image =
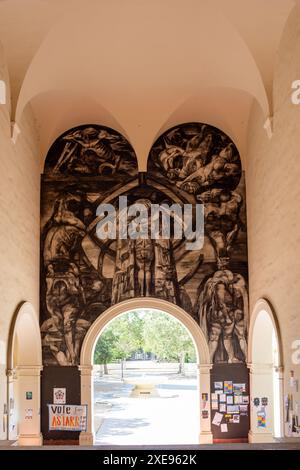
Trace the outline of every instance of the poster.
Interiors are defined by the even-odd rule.
[[[233,423],[239,423],[240,421],[240,416],[238,414],[234,414],[236,415],[233,415]]]
[[[261,401],[262,406],[267,406],[268,404],[268,398],[267,397],[263,397],[262,396]]]
[[[225,403],[221,403],[219,406],[219,411],[225,413],[226,413],[226,405]]]
[[[227,413],[239,413],[239,406],[235,405],[227,405]]]
[[[222,413],[216,412],[213,419],[212,424],[217,425],[215,426],[220,426],[221,420],[222,422],[223,415]]]
[[[214,410],[218,410],[218,401],[212,401],[211,404],[211,409]]]
[[[221,431],[222,433],[227,432],[228,432],[228,427],[227,423],[222,423],[221,426]]]
[[[224,381],[224,393],[227,394],[231,394],[233,391],[233,385],[232,381]]]
[[[261,412],[258,412],[257,415],[257,427],[260,428],[266,428],[266,418],[265,413]]]
[[[56,404],[65,404],[66,402],[66,388],[54,388],[53,391],[53,403]]]
[[[202,410],[202,419],[207,419],[209,416],[208,410]]]
[[[231,405],[232,403],[233,405],[233,396],[232,395],[228,395],[227,398],[227,404]]]
[[[222,390],[223,388],[223,382],[221,382],[217,381],[219,382],[214,382],[214,386],[215,390]]]
[[[48,404],[49,416],[49,430],[79,431],[86,431],[87,413],[87,405],[64,405]]]
[[[212,393],[211,396],[211,406],[212,410],[218,410],[218,395],[214,393]]]
[[[234,404],[238,404],[238,405],[243,403],[242,398],[242,396],[240,395],[235,395],[234,398]]]
[[[25,420],[32,420],[33,416],[33,409],[31,408],[26,408],[25,411]]]
[[[219,399],[220,402],[222,403],[226,403],[226,395],[224,394],[220,394]]]
[[[233,392],[238,395],[240,395],[245,392],[246,392],[246,384],[244,383],[234,383],[233,386]]]
[[[242,415],[247,415],[248,413],[248,405],[239,405],[240,413]]]

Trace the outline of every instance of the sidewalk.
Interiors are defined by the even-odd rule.
[[[199,418],[197,414],[197,408],[199,404],[197,393],[196,378],[181,378],[174,374],[166,375],[161,372],[152,373],[157,377],[160,373],[164,378],[163,383],[157,386],[160,397],[150,398],[133,398],[129,396],[133,386],[122,382],[118,377],[105,377],[95,381],[95,416],[96,444],[109,445],[142,445],[197,444],[199,432]],[[127,372],[125,377],[142,376],[141,371],[137,372]],[[148,371],[147,376],[152,375]]]

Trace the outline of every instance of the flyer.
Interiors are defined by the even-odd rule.
[[[223,415],[222,413],[216,412],[213,419],[212,424],[217,425],[215,426],[220,426],[221,420],[222,422]]]

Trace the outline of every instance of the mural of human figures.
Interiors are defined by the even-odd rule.
[[[242,178],[241,164],[238,151],[231,139],[218,129],[208,125],[197,123],[189,123],[174,127],[161,136],[153,145],[148,165],[149,171],[157,180],[168,180],[189,197],[194,196],[194,203],[200,202],[204,203],[205,233],[207,238],[204,247],[204,262],[202,267],[204,276],[197,287],[197,298],[192,298],[194,315],[207,337],[212,363],[229,363],[246,362],[247,353],[248,307],[247,280],[247,250],[244,182]],[[215,262],[210,269],[210,273],[204,273],[206,267],[208,267],[209,246],[213,249]]]
[[[96,176],[102,175],[111,176],[115,179],[121,175],[136,176],[137,172],[136,158],[134,151],[128,141],[120,134],[112,129],[97,125],[80,126],[65,133],[53,144],[48,154],[45,165],[45,173],[55,178],[61,175]]]
[[[42,178],[41,221],[41,328],[44,365],[78,365],[82,342],[92,322],[110,306],[129,298],[149,296],[160,298],[179,305],[197,321],[206,335],[212,363],[242,363],[246,361],[248,321],[246,212],[245,207],[245,187],[239,154],[232,140],[218,129],[205,124],[187,123],[175,127],[158,138],[150,151],[147,174],[138,174],[136,157],[132,148],[125,138],[112,129],[92,124],[69,130],[56,140],[50,149],[45,164],[45,172]],[[164,205],[166,212],[175,202],[182,208],[187,204],[204,203],[204,246],[188,251],[186,238],[175,239],[173,232],[169,238],[138,237],[134,239],[120,237],[117,233],[115,238],[103,240],[97,235],[98,207],[103,202],[111,204],[119,216],[119,196],[126,196],[129,205],[142,204],[146,209],[145,217],[140,224],[150,227],[151,209],[152,204]],[[173,225],[176,216],[169,210]]]

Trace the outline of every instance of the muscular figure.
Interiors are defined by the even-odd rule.
[[[152,279],[151,271],[152,263],[154,259],[154,251],[152,239],[136,239],[135,244],[136,262],[138,269],[138,275],[139,295],[144,296],[151,296],[151,277]]]
[[[77,350],[75,337],[76,323],[80,313],[80,302],[83,292],[80,282],[78,269],[74,263],[70,263],[68,267],[61,272],[55,272],[53,265],[49,265],[46,280],[47,287],[46,300],[47,309],[51,316],[53,325],[56,327],[58,331],[62,331],[63,333],[67,349],[66,357],[70,364],[76,365],[76,350]]]
[[[240,362],[246,358],[247,313],[248,303],[245,282],[241,275],[234,274],[228,270],[221,270],[215,272],[213,276],[207,280],[200,301],[200,324],[208,338],[209,349],[212,362],[230,362],[228,363]]]
[[[57,359],[61,363],[67,361],[69,365],[74,365],[78,359],[79,346],[78,342],[80,338],[76,332],[76,325],[81,312],[81,306],[85,302],[83,289],[81,283],[80,274],[75,259],[78,254],[82,239],[85,235],[85,225],[79,217],[81,199],[78,195],[64,194],[56,201],[53,215],[49,222],[50,227],[46,234],[43,253],[46,272],[46,306],[52,320],[51,327],[61,333],[64,339],[66,347],[65,358],[62,357],[63,351],[50,348]]]
[[[201,200],[205,203],[204,218],[205,216],[205,230],[214,248],[216,255],[218,267],[220,269],[228,264],[229,260],[229,252],[243,224],[240,218],[240,211],[242,204],[242,197],[238,193],[225,190],[214,189],[200,195]]]

